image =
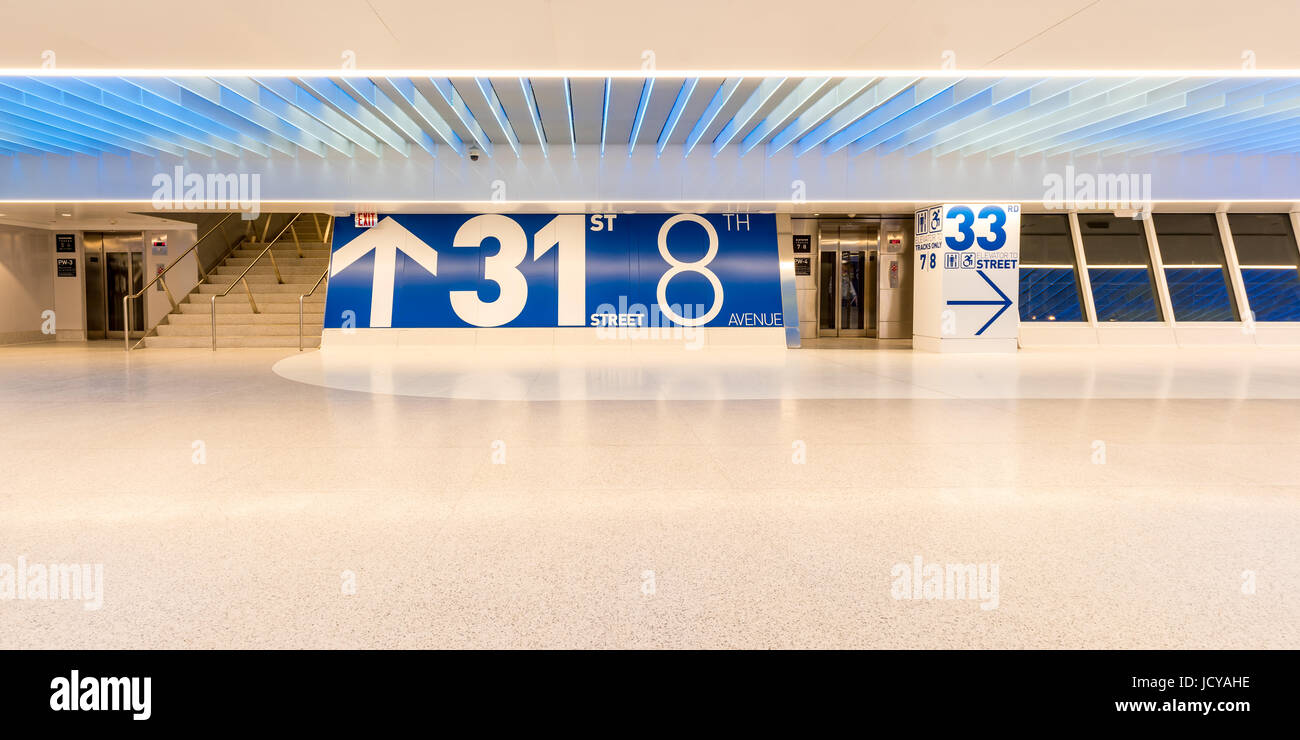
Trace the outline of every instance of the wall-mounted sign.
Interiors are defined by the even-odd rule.
[[[810,235],[793,235],[793,252],[796,254],[808,254],[812,251],[811,246],[812,240]]]
[[[75,234],[56,234],[56,253],[76,253],[75,238]]]
[[[1018,330],[1018,312],[1015,307],[1018,298],[1020,209],[1018,204],[945,204],[916,211],[915,238],[914,346],[928,345],[935,349],[958,342],[968,344],[973,340],[991,340],[1014,349]]]
[[[76,258],[58,258],[56,261],[56,277],[77,277],[76,266]]]
[[[151,238],[151,254],[154,256],[166,256],[168,252],[166,235],[159,235]],[[164,292],[164,282],[160,280],[153,285],[155,285],[154,292]],[[160,263],[156,265],[156,275],[162,275],[165,268],[163,264]]]
[[[794,257],[795,276],[809,276],[812,274],[811,267],[811,258],[807,257]]]
[[[377,222],[377,213],[373,212],[357,212],[354,217],[354,226],[357,228],[367,228],[374,227]]]
[[[775,216],[771,214],[556,214],[400,215],[381,216],[373,228],[339,226],[331,258],[325,327],[376,328],[630,326],[783,326]]]

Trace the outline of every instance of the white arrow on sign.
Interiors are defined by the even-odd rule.
[[[373,250],[375,254],[370,321],[370,328],[391,328],[397,251],[401,251],[431,274],[437,276],[437,252],[391,217],[385,217],[377,225],[366,230],[360,235],[334,252],[331,257],[330,276],[334,276]]]

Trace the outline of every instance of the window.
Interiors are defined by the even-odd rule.
[[[1079,214],[1079,221],[1084,251],[1098,320],[1103,322],[1126,321],[1162,321],[1163,317],[1159,307],[1152,275],[1143,221],[1129,218],[1119,218],[1106,214]]]
[[[1020,313],[1022,321],[1084,321],[1073,245],[1067,216],[1063,214],[1038,215],[1022,214],[1020,248]]]
[[[1228,219],[1248,301],[1255,321],[1300,321],[1300,257],[1289,217],[1285,214],[1229,214]]]
[[[1179,321],[1238,321],[1235,303],[1231,295],[1223,250],[1216,219],[1213,214],[1154,214],[1154,224],[1175,319]]]

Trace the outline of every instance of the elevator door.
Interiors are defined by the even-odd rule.
[[[876,335],[879,228],[873,224],[852,224],[846,225],[826,224],[819,230],[819,322],[818,335],[825,337],[864,337]]]
[[[144,283],[144,258],[142,233],[112,233],[88,232],[83,235],[83,247],[85,251],[86,279],[87,336],[92,339],[115,338],[120,339],[123,335],[123,297],[140,290]],[[131,336],[143,336],[144,327],[143,296],[131,300]]]

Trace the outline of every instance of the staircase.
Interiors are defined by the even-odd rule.
[[[145,346],[151,348],[208,348],[212,346],[211,298],[235,284],[228,295],[217,299],[216,347],[221,348],[250,347],[277,347],[292,348],[298,346],[298,297],[310,291],[329,264],[329,249],[318,225],[325,218],[304,214],[275,243],[270,253],[262,257],[245,276],[258,308],[255,314],[244,286],[236,282],[238,277],[266,247],[265,243],[245,241],[236,248],[165,318],[145,340]],[[322,283],[311,296],[303,301],[303,347],[320,347],[327,283]],[[278,282],[270,258],[273,253],[283,283]]]

